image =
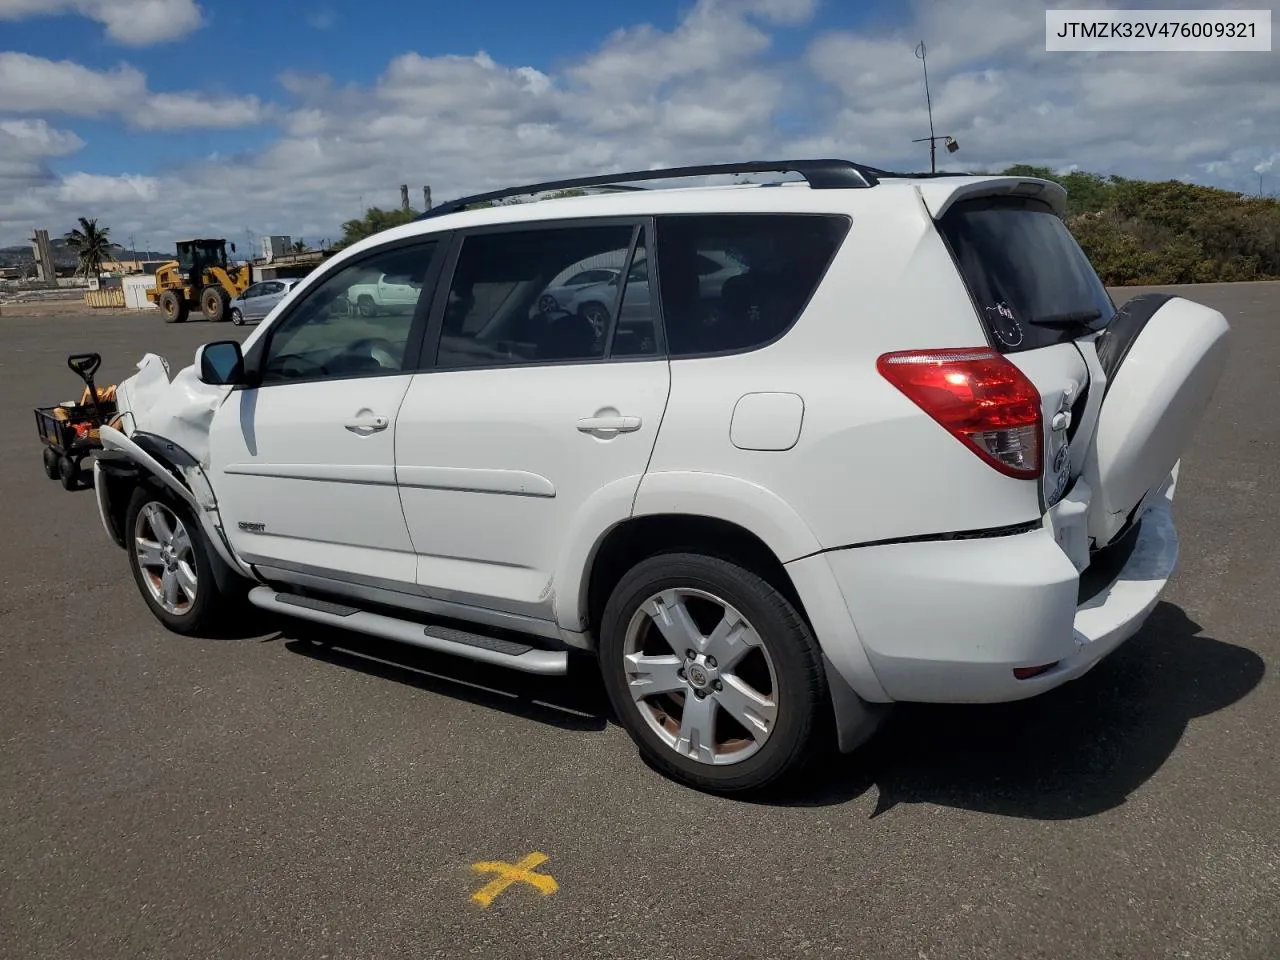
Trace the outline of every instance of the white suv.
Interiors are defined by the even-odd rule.
[[[574,649],[594,652],[615,710],[643,754],[670,776],[708,790],[759,789],[793,772],[831,729],[845,752],[866,740],[892,701],[987,702],[1030,697],[1083,674],[1142,625],[1175,566],[1178,546],[1170,511],[1178,459],[1223,370],[1228,330],[1222,314],[1179,297],[1140,296],[1118,311],[1061,220],[1066,195],[1057,184],[1029,178],[897,175],[838,160],[684,168],[541,184],[461,200],[348,248],[298,285],[246,341],[209,344],[171,382],[164,361],[149,354],[118,391],[122,419],[106,430],[94,475],[104,527],[125,550],[146,604],[177,633],[201,632],[240,595],[267,610],[533,673],[563,674]],[[472,209],[478,200],[646,180],[772,171],[800,173],[799,181],[629,190]],[[603,325],[545,299],[548,285],[582,262],[613,264],[618,276]],[[363,317],[347,294],[372,281],[417,291],[412,309]],[[736,270],[717,285],[698,282],[705,253]]]

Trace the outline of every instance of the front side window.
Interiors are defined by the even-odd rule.
[[[434,240],[383,250],[340,268],[312,287],[270,331],[262,368],[262,384],[293,381],[352,377],[404,372],[416,304],[431,293],[424,286],[436,244]],[[379,303],[379,284],[391,280],[400,288],[395,310],[362,311],[357,306],[367,297]],[[412,291],[412,303],[406,303],[407,291]]]
[[[623,294],[619,284],[611,279],[624,268],[636,228],[624,224],[602,226],[522,228],[467,236],[463,243],[450,285],[436,364],[446,368],[598,360],[606,356],[611,330]],[[574,277],[585,262],[601,269],[605,279],[569,289],[561,278]]]
[[[792,214],[733,214],[729,215],[680,215],[657,218],[657,256],[664,325],[671,357],[755,349],[779,337],[795,322],[821,281],[850,225],[843,216]]]

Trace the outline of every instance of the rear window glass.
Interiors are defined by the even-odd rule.
[[[755,349],[779,337],[793,324],[817,288],[850,225],[847,217],[797,214],[732,214],[728,215],[676,215],[657,218],[657,256],[662,313],[671,357]]]
[[[938,222],[993,345],[1005,352],[1029,350],[1071,340],[1106,326],[1116,310],[1106,289],[1062,220],[1043,202],[1022,198],[1002,197],[960,201]]]

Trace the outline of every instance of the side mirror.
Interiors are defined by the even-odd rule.
[[[195,361],[201,382],[212,385],[234,385],[244,381],[244,362],[240,344],[236,341],[220,341],[201,346],[196,353]]]

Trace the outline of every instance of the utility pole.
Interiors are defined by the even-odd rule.
[[[400,185],[401,199],[401,206],[403,211],[407,212],[410,209],[408,185]]]
[[[424,208],[424,212],[430,211],[432,208],[432,202],[431,189],[429,185],[424,185],[423,188]]]
[[[936,144],[939,140],[943,141],[948,152],[955,153],[959,148],[957,141],[951,135],[944,135],[940,136],[935,134],[932,117],[931,100],[927,71],[927,52],[925,43],[922,39],[915,49],[915,56],[922,61],[930,133],[929,137],[914,139],[912,143],[928,142],[930,153],[930,173],[936,173]]]

